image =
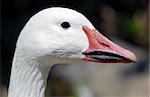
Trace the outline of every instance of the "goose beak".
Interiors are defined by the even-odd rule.
[[[89,41],[89,48],[85,51],[83,53],[85,56],[84,60],[96,62],[109,63],[127,63],[134,62],[136,61],[136,57],[132,52],[121,47],[111,41],[96,30],[91,29],[86,26],[83,26],[83,29],[86,34]]]

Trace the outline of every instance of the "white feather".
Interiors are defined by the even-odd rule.
[[[44,97],[45,93],[46,82],[49,72],[49,71],[54,64],[65,63],[80,62],[77,60],[83,58],[82,51],[86,50],[89,46],[88,40],[86,35],[82,28],[83,24],[89,27],[90,28],[94,29],[93,25],[91,24],[87,18],[80,13],[71,9],[56,7],[54,8],[50,8],[43,10],[36,14],[30,19],[21,32],[17,42],[16,49],[13,61],[10,80],[9,93],[8,97]],[[63,22],[66,21],[70,23],[71,27],[67,29],[65,29],[61,27],[61,23]]]

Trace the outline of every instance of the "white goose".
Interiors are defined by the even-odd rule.
[[[80,13],[76,11],[67,8],[53,7],[55,8],[50,8],[43,10],[36,14],[30,19],[21,32],[17,42],[16,49],[14,57],[12,66],[8,97],[45,97],[45,89],[48,75],[51,68],[54,64],[59,64],[63,63],[68,64],[76,63],[85,62],[84,60],[95,62],[115,63],[122,62],[131,62],[136,61],[135,55],[131,52],[115,44],[109,40],[97,31],[90,22],[87,18]]]

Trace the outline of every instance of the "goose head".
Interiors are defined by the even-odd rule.
[[[136,61],[135,55],[131,52],[119,46],[111,41],[96,30],[96,29],[87,18],[80,13],[76,11],[66,8],[54,7],[43,10],[31,17],[21,32],[18,39],[15,53],[12,66],[10,82],[9,91],[9,97],[44,97],[45,93],[44,94],[46,83],[50,68],[55,64],[60,64],[58,63],[64,64],[88,62],[90,61],[93,62],[101,63],[101,62],[105,63],[132,62]]]
[[[55,62],[57,63],[61,63],[60,59],[70,59],[68,60],[76,59],[85,60],[95,62],[111,63],[126,62],[131,62],[136,61],[136,59],[135,55],[131,52],[123,48],[112,42],[107,38],[97,31],[90,21],[83,15],[80,13],[76,11],[67,8],[63,8],[55,7],[53,8],[49,8],[41,11],[33,16],[26,25],[22,31],[19,37],[18,42],[17,44],[18,48],[23,48],[26,53],[24,53],[29,55],[27,56],[33,56],[34,54],[34,58],[38,58],[40,60],[48,61],[51,59],[55,60],[59,59],[60,60]],[[67,61],[65,60],[64,64]]]

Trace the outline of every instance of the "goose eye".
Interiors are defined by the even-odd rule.
[[[70,24],[67,22],[63,22],[62,21],[61,26],[66,29],[70,27]]]

